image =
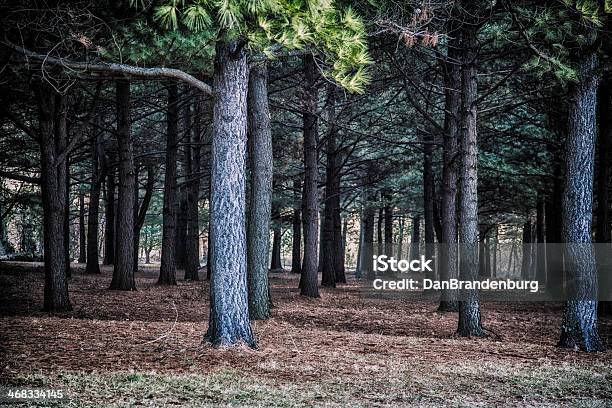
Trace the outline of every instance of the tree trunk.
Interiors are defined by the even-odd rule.
[[[536,258],[535,273],[535,278],[539,283],[540,286],[545,286],[547,277],[546,258],[545,235],[545,202],[542,194],[538,192],[536,223],[536,239],[535,254]]]
[[[433,153],[432,138],[428,136],[424,138],[423,171],[423,198],[425,237],[425,255],[426,259],[431,260],[433,265],[435,251],[434,244],[435,240],[434,223],[434,179],[432,157]],[[435,277],[433,271],[432,271],[427,274],[428,278],[432,279]],[[436,266],[431,266],[434,271]]]
[[[291,273],[301,273],[301,211],[299,205],[300,192],[301,188],[301,183],[300,179],[296,177],[293,181],[294,192],[296,203],[293,210],[292,225],[292,266]]]
[[[176,195],[177,187],[177,160],[178,138],[178,89],[176,84],[171,84],[168,89],[167,114],[166,152],[164,186],[163,218],[162,241],[160,275],[157,283],[161,285],[176,285],[176,256],[175,256],[177,213]]]
[[[305,170],[302,200],[302,209],[304,244],[304,259],[300,281],[301,294],[310,297],[319,297],[317,269],[318,259],[317,253],[318,229],[317,221],[318,209],[318,196],[317,185],[318,181],[317,126],[316,110],[317,106],[316,67],[312,56],[308,55],[303,57],[305,82],[304,97],[303,129],[304,141],[304,164]]]
[[[44,311],[59,312],[72,310],[69,298],[66,270],[66,261],[65,256],[66,250],[64,237],[66,233],[64,220],[67,206],[66,195],[67,188],[66,167],[65,163],[59,160],[59,156],[64,153],[67,145],[67,134],[60,129],[56,122],[58,117],[66,114],[66,96],[58,95],[45,83],[41,83],[36,88],[39,113],[39,124],[41,163],[41,183],[43,211],[44,261],[45,280],[44,287]]]
[[[115,175],[115,169],[113,168],[108,170],[106,178],[105,199],[105,221],[104,244],[104,252],[103,265],[113,265],[115,261],[115,192],[116,188]]]
[[[462,29],[463,34],[462,87],[462,114],[461,151],[462,158],[460,166],[459,241],[463,250],[460,260],[460,279],[466,281],[474,281],[478,279],[478,197],[477,188],[478,184],[477,165],[478,150],[477,139],[477,52],[478,45],[477,37],[477,27],[467,24]],[[457,334],[461,336],[484,336],[481,324],[479,295],[477,290],[463,290],[459,304],[459,318]]]
[[[278,204],[274,204],[274,209],[272,210],[273,228],[273,239],[272,250],[270,262],[270,270],[273,272],[282,272],[283,268],[282,266],[281,253],[282,222],[280,211]]]
[[[85,218],[85,196],[84,191],[80,190],[79,193],[79,254],[78,263],[86,263],[87,256],[86,243],[87,239],[86,235]]]
[[[248,236],[248,276],[249,312],[251,320],[258,320],[267,319],[270,315],[269,289],[267,264],[268,260],[270,236],[269,238],[272,198],[273,162],[273,154],[267,84],[268,79],[267,68],[265,64],[258,64],[251,67],[249,78],[248,105],[248,118],[251,153],[251,175],[250,204]]]
[[[384,208],[380,202],[379,205],[377,221],[377,252],[379,255],[384,254],[384,237],[383,233],[384,219]]]
[[[200,181],[199,174],[201,166],[201,146],[203,133],[200,124],[202,112],[202,104],[200,99],[196,99],[195,110],[195,114],[193,122],[193,129],[191,129],[191,106],[187,104],[185,119],[189,145],[187,151],[188,164],[187,199],[187,226],[185,247],[185,280],[199,281],[200,256],[199,237],[199,215],[198,208],[200,188]]]
[[[599,335],[597,327],[597,268],[591,241],[592,203],[595,141],[597,132],[596,125],[598,79],[596,75],[599,67],[598,55],[592,51],[579,62],[578,75],[579,81],[571,87],[570,93],[568,135],[566,143],[565,170],[566,178],[562,204],[562,238],[566,245],[565,257],[567,268],[568,282],[573,282],[569,299],[565,305],[559,347],[576,348],[590,352],[603,350],[605,347]]]
[[[418,215],[412,218],[412,227],[411,244],[409,258],[412,260],[420,258],[420,216]]]
[[[367,280],[371,281],[375,279],[375,272],[373,268],[374,242],[375,220],[375,212],[373,207],[372,209],[372,203],[376,198],[373,196],[369,196],[365,204],[364,215],[363,217],[364,221],[363,225],[364,233],[364,246],[362,251],[364,274]]]
[[[66,167],[65,174],[66,181],[65,200],[66,203],[64,217],[64,234],[63,238],[64,240],[65,256],[66,276],[71,279],[71,255],[70,251],[71,247],[70,236],[70,162],[69,152],[66,152],[65,160],[63,165]],[[67,108],[65,107],[55,112],[57,116],[56,121],[56,132],[60,134],[66,134],[66,145],[68,141],[66,117]],[[59,101],[57,106],[60,106]]]
[[[140,233],[145,221],[147,212],[152,198],[155,181],[155,173],[153,168],[150,164],[147,168],[147,179],[145,189],[145,193],[142,200],[142,202],[139,206],[138,199],[138,193],[139,191],[137,177],[135,183],[135,212],[134,241],[134,273],[138,272],[139,257],[138,256],[140,245]]]
[[[384,197],[384,236],[385,254],[390,257],[393,256],[393,207],[388,194],[385,194]]]
[[[210,286],[211,299],[210,304],[209,325],[204,340],[215,346],[231,346],[243,343],[251,347],[256,346],[249,320],[247,278],[247,250],[246,246],[245,193],[248,69],[247,60],[238,42],[225,43],[218,41],[216,48],[214,76],[215,101],[213,111],[213,126],[211,184],[211,262],[213,270]]]
[[[114,269],[110,289],[115,290],[135,290],[134,269],[134,204],[135,175],[133,153],[133,145],[131,133],[130,106],[130,83],[125,80],[117,80],[116,87],[117,129],[116,133],[119,156],[119,182],[117,212],[117,240]]]
[[[178,210],[175,231],[176,231],[175,238],[175,261],[176,269],[185,269],[186,263],[186,248],[185,244],[187,237],[187,228],[188,218],[187,213],[188,209],[187,194],[187,188],[183,185],[178,190]]]
[[[453,32],[449,41],[448,58],[444,65],[445,73],[445,110],[443,144],[442,192],[441,203],[442,244],[440,248],[440,260],[439,264],[441,280],[458,279],[457,227],[457,194],[459,147],[458,139],[460,130],[461,76],[460,67],[456,62],[459,56],[459,48],[460,44],[457,32]],[[458,291],[449,289],[444,289],[441,294],[440,304],[438,310],[444,312],[458,312]]]
[[[93,140],[92,147],[92,176],[90,188],[88,212],[87,245],[87,256],[86,273],[93,274],[100,274],[99,262],[98,243],[99,215],[99,207],[101,184],[101,179],[99,159],[102,150],[100,137],[96,135]],[[93,129],[93,133],[97,133],[98,129]]]

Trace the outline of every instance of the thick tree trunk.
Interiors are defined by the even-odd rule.
[[[472,25],[465,25],[462,29],[463,60],[462,83],[462,119],[461,146],[462,158],[460,166],[459,241],[462,251],[460,258],[460,279],[466,281],[478,280],[478,197],[477,188],[478,184],[477,163],[478,152],[477,139],[477,37],[477,28]],[[459,318],[457,334],[461,336],[484,336],[481,324],[479,295],[477,290],[463,290],[459,304]]]
[[[64,238],[66,233],[64,220],[67,206],[66,195],[67,190],[66,163],[59,160],[59,156],[64,153],[67,145],[67,134],[60,129],[56,122],[58,117],[66,114],[66,96],[58,95],[45,83],[41,83],[36,88],[39,112],[39,127],[42,177],[41,182],[43,213],[44,257],[45,281],[44,286],[44,311],[57,312],[68,311],[72,309],[69,299],[66,269],[66,250]]]
[[[176,193],[177,189],[177,164],[178,136],[178,89],[176,84],[171,84],[168,89],[167,114],[166,151],[164,187],[163,222],[160,276],[157,283],[161,285],[176,285],[176,255],[175,255],[177,215]]]
[[[131,132],[130,105],[130,83],[125,80],[117,80],[116,86],[117,128],[116,134],[119,157],[119,181],[116,230],[117,238],[115,260],[113,275],[110,287],[111,290],[135,290],[134,269],[134,206],[135,172],[134,168],[133,147]]]
[[[293,182],[295,201],[292,219],[292,266],[291,273],[301,273],[301,212],[299,204],[300,199],[301,181],[300,179],[296,177]]]
[[[209,325],[204,340],[215,346],[231,346],[243,343],[251,347],[256,346],[249,320],[247,278],[247,250],[246,245],[245,192],[248,70],[247,60],[238,42],[225,43],[217,42],[216,50],[214,76],[215,101],[213,111],[213,125],[211,187],[211,262],[213,270],[210,286],[210,306]]]
[[[570,92],[568,136],[566,143],[565,168],[566,179],[562,203],[562,238],[566,245],[565,257],[568,276],[568,282],[572,282],[568,300],[565,306],[559,346],[569,348],[576,348],[591,352],[603,350],[605,346],[599,335],[597,325],[597,268],[591,241],[592,203],[595,141],[597,132],[596,125],[598,79],[596,72],[599,67],[598,55],[592,51],[579,62],[578,74],[579,82],[573,85]]]
[[[87,255],[87,250],[86,245],[87,239],[86,235],[85,218],[85,195],[82,189],[79,193],[79,254],[78,263],[86,263]]]
[[[104,244],[104,252],[103,265],[113,265],[115,261],[115,192],[116,188],[115,173],[115,168],[109,169],[106,177],[105,194],[105,221]]]
[[[248,105],[248,118],[251,152],[250,162],[251,166],[251,175],[250,204],[248,236],[248,276],[249,312],[251,320],[258,320],[267,319],[270,315],[270,308],[267,264],[269,251],[269,236],[272,200],[273,154],[267,85],[268,77],[266,65],[260,64],[251,67],[249,78]]]
[[[98,241],[99,217],[99,207],[101,184],[100,164],[101,142],[99,136],[95,136],[92,145],[92,160],[91,164],[92,170],[92,176],[90,188],[88,212],[87,245],[87,256],[86,273],[93,274],[100,274],[99,264]],[[98,129],[93,129],[95,134]]]
[[[460,109],[461,97],[461,70],[457,62],[460,44],[457,33],[455,31],[449,40],[448,59],[444,64],[445,74],[445,110],[443,144],[443,154],[441,211],[442,243],[440,250],[440,280],[458,279],[457,222],[457,214],[456,210],[457,200],[458,167],[459,153]],[[449,289],[444,289],[441,294],[440,304],[438,310],[444,312],[458,312],[458,291]]]
[[[303,124],[304,144],[304,164],[305,170],[302,200],[302,209],[304,244],[304,258],[300,282],[301,295],[312,297],[319,297],[317,269],[318,263],[317,251],[318,231],[317,219],[318,211],[318,193],[317,188],[318,176],[317,132],[318,130],[316,112],[317,105],[316,68],[313,56],[308,55],[303,58],[305,79]]]

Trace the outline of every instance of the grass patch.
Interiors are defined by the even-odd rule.
[[[612,398],[612,366],[600,365],[586,368],[573,365],[544,365],[530,367],[504,362],[490,363],[440,364],[433,366],[415,366],[397,362],[383,372],[355,376],[323,377],[318,380],[302,381],[298,378],[283,380],[257,378],[227,370],[208,374],[171,374],[133,372],[127,373],[66,373],[50,376],[34,374],[13,378],[11,384],[38,387],[63,388],[71,400],[60,405],[71,407],[177,406],[198,407],[209,405],[289,407],[304,406],[428,406],[450,405],[455,406],[565,406],[598,407],[609,406]],[[51,406],[47,402],[28,406]]]

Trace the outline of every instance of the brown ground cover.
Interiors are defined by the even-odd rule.
[[[207,404],[269,406],[351,405],[360,406],[437,406],[441,405],[530,406],[612,406],[612,358],[610,352],[590,354],[554,348],[559,331],[561,304],[483,304],[484,325],[499,335],[480,339],[455,338],[456,314],[437,314],[434,303],[364,298],[355,279],[336,289],[322,289],[321,300],[301,298],[297,288],[298,277],[288,273],[271,274],[272,293],[275,306],[271,320],[253,323],[259,348],[213,349],[200,344],[208,322],[208,282],[180,282],[176,287],[156,287],[157,269],[144,266],[137,276],[137,292],[108,291],[112,271],[104,266],[102,276],[84,275],[82,266],[76,264],[69,290],[74,312],[53,316],[41,312],[43,276],[41,264],[1,263],[0,268],[0,376],[2,384],[62,388],[71,396],[62,406],[201,406]],[[601,319],[600,332],[610,340],[612,336],[612,319]]]

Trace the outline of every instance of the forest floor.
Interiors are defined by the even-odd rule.
[[[272,295],[275,306],[271,320],[253,323],[259,348],[212,349],[201,344],[208,320],[208,282],[179,282],[177,287],[156,287],[157,268],[144,266],[137,276],[137,292],[108,291],[112,270],[105,267],[99,276],[84,275],[82,265],[75,265],[69,290],[74,312],[52,316],[41,312],[43,285],[41,264],[0,263],[0,384],[61,389],[70,397],[60,406],[203,406],[217,404],[232,406],[429,406],[612,406],[612,352],[590,354],[556,348],[561,316],[561,304],[483,304],[483,324],[499,335],[477,339],[455,338],[457,314],[439,314],[434,303],[364,298],[359,283],[353,279],[336,289],[321,289],[321,299],[302,298],[296,288],[299,277],[288,273],[271,274]],[[600,333],[612,344],[612,318],[601,319]]]

